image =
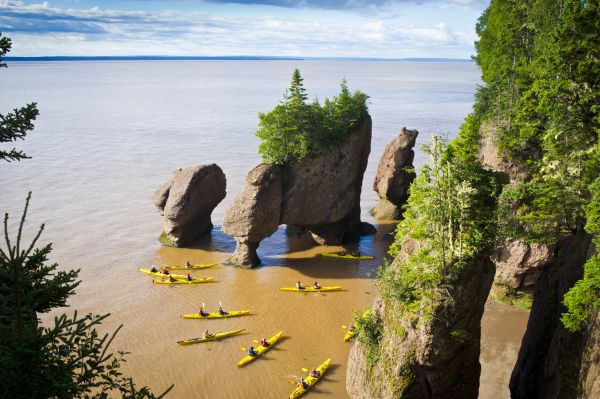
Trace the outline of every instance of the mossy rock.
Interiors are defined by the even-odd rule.
[[[163,230],[160,235],[159,237],[159,241],[163,246],[172,247],[176,247],[175,243],[170,240],[167,235],[165,231]]]

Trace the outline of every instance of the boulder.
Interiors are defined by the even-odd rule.
[[[226,178],[220,167],[215,164],[194,166],[174,171],[173,176],[154,193],[152,200],[164,219],[161,241],[164,245],[182,247],[212,230],[211,214],[214,209],[224,198],[226,194]]]
[[[413,148],[415,145],[418,134],[418,130],[409,130],[402,128],[397,137],[392,140],[386,147],[379,163],[373,186],[374,191],[379,195],[379,203],[373,208],[372,213],[376,218],[381,219],[393,220],[401,218],[401,208],[408,199],[408,190],[415,177],[413,166],[414,153]]]
[[[496,271],[495,282],[509,287],[523,291],[527,291],[532,289],[544,266],[549,262],[552,257],[553,251],[553,246],[535,243],[527,244],[520,240],[512,240],[507,240],[492,253],[491,258],[496,266]]]
[[[261,240],[273,234],[282,223],[287,225],[289,234],[294,234],[322,245],[337,245],[357,239],[365,229],[360,220],[360,198],[363,176],[370,152],[371,132],[371,119],[368,115],[361,125],[351,132],[345,141],[327,148],[323,153],[292,162],[284,166],[260,164],[248,173],[245,187],[227,210],[222,230],[236,239],[237,247],[231,261],[240,266],[251,267],[261,262],[255,251]]]
[[[234,200],[227,210],[221,231],[236,238],[237,245],[234,254],[230,260],[237,265],[244,267],[252,267],[261,263],[256,252],[261,240],[273,234],[277,229],[280,223],[280,214],[282,199],[282,176],[280,168],[274,165],[260,164],[249,172],[246,177],[246,184],[243,190]]]

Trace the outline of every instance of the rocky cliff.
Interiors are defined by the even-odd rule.
[[[511,396],[516,399],[557,398],[571,398],[586,397],[581,389],[582,380],[589,381],[590,386],[598,390],[598,376],[589,375],[582,365],[584,352],[589,358],[596,358],[595,370],[598,371],[598,347],[587,350],[585,346],[597,342],[597,331],[593,331],[593,320],[587,332],[572,333],[565,329],[560,320],[561,315],[566,310],[562,302],[564,295],[583,275],[583,265],[594,249],[590,236],[581,230],[577,235],[564,238],[558,241],[551,260],[544,268],[535,285],[533,305],[526,332],[520,350],[518,359],[512,374],[510,384]]]
[[[495,283],[515,289],[530,291],[533,287],[542,269],[552,258],[553,246],[542,244],[528,244],[521,240],[505,238],[501,240],[491,257],[496,267]],[[508,182],[506,189],[517,183],[528,180],[528,171],[522,166],[510,161],[500,154],[497,141],[500,134],[498,127],[488,121],[481,125],[479,132],[479,138],[478,159],[483,165],[492,170],[504,174]]]
[[[261,164],[248,173],[243,191],[236,197],[226,213],[222,230],[236,239],[237,247],[231,260],[236,264],[243,267],[255,267],[260,261],[256,252],[261,240],[272,234],[282,224],[321,245],[336,245],[358,238],[364,227],[360,221],[360,198],[363,176],[370,152],[371,136],[371,118],[367,115],[364,121],[351,133],[346,141],[330,147],[321,154],[295,161],[283,166]]]
[[[480,372],[479,354],[480,350],[480,323],[485,303],[494,275],[493,263],[484,257],[479,257],[457,271],[451,280],[439,286],[434,295],[433,305],[423,307],[414,313],[403,309],[396,301],[377,298],[372,308],[383,328],[377,347],[373,348],[357,341],[350,353],[346,383],[347,392],[353,398],[365,399],[370,398],[477,398]],[[414,243],[405,245],[391,267],[396,267],[418,249]]]
[[[376,218],[381,219],[393,220],[401,218],[401,208],[406,202],[408,198],[408,190],[415,177],[413,166],[414,153],[413,148],[415,145],[418,134],[418,130],[409,130],[402,128],[397,137],[392,140],[386,147],[379,163],[373,186],[374,191],[378,193],[379,199],[377,205],[373,208],[372,213]]]
[[[164,245],[180,247],[186,245],[203,235],[211,231],[212,227],[211,215],[213,210],[224,198],[226,194],[226,178],[220,167],[214,164],[188,167],[174,171],[173,176],[155,192],[152,198],[154,204],[164,218],[163,229],[160,240]]]

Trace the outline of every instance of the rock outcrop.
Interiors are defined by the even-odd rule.
[[[349,395],[356,399],[379,398],[437,398],[462,399],[477,398],[480,372],[479,354],[480,350],[481,319],[485,303],[494,276],[493,263],[484,257],[480,257],[461,269],[450,284],[440,286],[430,314],[413,314],[401,309],[398,303],[377,298],[371,310],[381,322],[383,327],[376,356],[368,353],[373,350],[357,341],[350,354],[346,382],[346,388]],[[392,266],[419,249],[413,244],[404,246]]]
[[[226,194],[226,178],[220,167],[214,164],[188,167],[174,171],[173,176],[154,193],[152,200],[164,218],[163,229],[160,240],[164,245],[181,247],[186,245],[206,233],[210,232],[212,228],[211,214],[214,209],[224,198]]]
[[[511,397],[515,399],[532,399],[575,398],[580,397],[579,389],[582,371],[582,358],[586,345],[590,338],[589,332],[571,333],[563,327],[560,317],[566,310],[562,302],[564,295],[583,275],[583,264],[591,256],[593,249],[591,238],[587,233],[581,231],[576,235],[564,238],[558,241],[551,262],[545,266],[535,285],[533,304],[527,328],[515,367],[512,374],[510,383]],[[588,377],[590,384],[598,384],[597,377]],[[598,356],[598,348],[595,348],[595,356]]]
[[[526,291],[531,290],[542,269],[552,259],[553,246],[541,244],[528,244],[521,240],[513,239],[504,239],[492,254],[492,260],[496,266],[495,283],[515,289]],[[504,174],[508,183],[507,190],[512,185],[527,180],[529,174],[526,169],[502,156],[499,151],[497,140],[500,134],[498,127],[489,122],[483,122],[480,128],[478,158],[483,165],[494,171]]]
[[[244,267],[254,267],[260,262],[256,250],[261,240],[274,233],[279,225],[286,224],[290,230],[298,233],[321,245],[337,245],[359,237],[364,228],[360,221],[360,198],[363,175],[366,167],[370,151],[371,135],[371,119],[368,115],[361,125],[351,132],[347,140],[329,148],[324,153],[292,162],[285,166],[259,165],[248,173],[245,187],[227,210],[222,231],[236,239],[237,245],[231,261],[237,265]]]
[[[387,145],[379,162],[377,173],[374,181],[373,188],[379,197],[378,204],[373,208],[372,212],[375,217],[379,219],[395,220],[401,218],[401,208],[408,199],[408,190],[415,177],[413,166],[414,153],[413,148],[415,145],[418,134],[418,130],[408,130],[403,127],[399,134]]]

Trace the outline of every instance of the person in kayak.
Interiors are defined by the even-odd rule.
[[[193,280],[192,276],[188,273],[187,275],[186,273],[186,281],[191,281]]]
[[[305,288],[300,281],[297,281],[296,285],[296,289],[300,290],[304,290]]]
[[[165,275],[169,275],[170,273],[168,269],[164,268],[161,271],[161,273]]]
[[[314,289],[321,289],[321,287],[318,283],[318,282],[315,281],[314,285],[313,286]]]
[[[186,268],[193,268],[193,266],[188,260],[186,263]]]
[[[360,257],[361,255],[361,251],[359,250],[357,250],[351,253],[351,255],[355,257]]]
[[[258,352],[255,351],[253,346],[252,347],[251,345],[247,351],[248,355],[249,355],[253,357],[254,357],[258,356]]]
[[[204,307],[202,307],[204,306],[200,307],[200,309],[198,313],[200,316],[205,317],[209,315],[209,314],[204,311]]]
[[[301,378],[301,380],[298,384],[298,387],[302,387],[303,389],[307,389],[311,386],[303,379],[305,378]]]
[[[159,271],[155,268],[157,267],[151,266],[153,267],[149,270],[153,273],[157,273]]]
[[[337,253],[339,256],[346,256],[347,254],[348,253],[344,250],[340,251]]]
[[[206,339],[214,338],[214,334],[209,333],[209,332],[210,331],[206,330],[203,335],[203,338]]]
[[[267,339],[263,337],[260,341],[260,345],[264,347],[268,347],[270,344],[267,340]]]
[[[169,281],[172,283],[177,281],[173,276],[169,274]]]
[[[311,377],[316,378],[320,377],[320,375],[321,375],[319,371],[315,369],[312,369],[309,374]]]
[[[224,311],[222,307],[223,306],[219,306],[218,312],[221,316],[225,316],[229,314],[229,312]]]

